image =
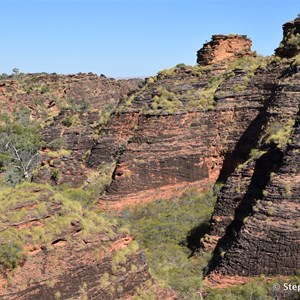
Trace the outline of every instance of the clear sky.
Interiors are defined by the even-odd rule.
[[[264,55],[271,55],[282,39],[282,24],[295,18],[300,11],[300,0],[294,0],[209,0],[151,0],[73,0],[53,1],[0,0],[1,45],[0,50],[0,73],[10,73],[15,66],[23,72],[52,72],[68,74],[82,72],[90,72],[115,77],[125,77],[154,75],[160,70],[171,67],[179,63],[196,65],[196,52],[205,42],[210,40],[212,34],[226,34],[233,33],[249,35],[253,42],[253,50]]]

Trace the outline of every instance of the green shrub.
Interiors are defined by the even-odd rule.
[[[0,244],[0,266],[3,266],[12,269],[16,268],[21,260],[25,257],[24,256],[22,252],[22,248],[20,243],[10,241],[10,242],[3,241],[6,243],[4,244]]]
[[[138,206],[134,210],[123,213],[122,221],[129,222],[129,226],[133,235],[139,243],[146,256],[152,276],[164,285],[169,286],[178,292],[180,295],[191,296],[196,293],[201,284],[202,270],[207,263],[208,256],[196,256],[190,259],[191,250],[185,246],[185,242],[192,229],[208,219],[212,213],[215,200],[213,193],[201,194],[195,189],[188,189],[182,196],[174,200],[158,200],[152,203],[145,205]]]
[[[66,117],[62,120],[62,124],[67,127],[71,127],[73,123],[73,121],[72,117],[68,116]]]
[[[225,288],[206,289],[203,294],[205,294],[205,300],[258,300],[271,300],[276,299],[295,300],[299,299],[299,293],[296,291],[287,291],[283,289],[283,283],[299,284],[299,275],[294,276],[284,277],[279,276],[270,280],[266,281],[263,274],[260,278],[248,278],[250,282],[237,286]],[[275,283],[280,285],[280,289],[273,289],[273,286]]]
[[[70,150],[64,149],[60,149],[57,151],[51,151],[51,150],[47,152],[48,157],[51,158],[65,157],[70,156],[72,152]]]
[[[52,172],[51,179],[56,182],[59,178],[59,170],[56,169]]]
[[[111,101],[104,105],[104,106],[99,112],[99,120],[98,124],[99,128],[99,131],[106,125],[115,109],[117,104],[114,101],[114,99],[111,99]]]
[[[110,276],[107,272],[103,274],[100,279],[99,282],[101,288],[104,289],[108,288],[111,285]]]
[[[77,112],[82,112],[87,111],[90,107],[90,103],[83,99],[76,99],[70,98],[72,99],[67,99],[68,106],[74,111]]]
[[[165,69],[161,71],[160,71],[157,73],[159,77],[169,77],[173,75],[176,71],[176,67],[175,69],[174,67],[169,69]]]
[[[293,61],[292,64],[294,66],[300,66],[300,54],[299,54],[295,56]]]
[[[183,69],[187,66],[183,63],[180,63],[176,65],[175,68],[179,69]]]
[[[287,39],[286,44],[289,45],[293,46],[298,50],[300,50],[300,34],[298,33],[299,34],[292,35]]]
[[[205,300],[245,300],[249,299],[256,300],[271,300],[274,298],[269,295],[269,291],[266,287],[262,282],[251,282],[240,286],[223,289],[213,289],[209,290],[208,294],[206,295]]]
[[[56,139],[55,139],[48,143],[48,145],[46,146],[50,147],[48,148],[55,151],[67,148],[67,144],[65,140],[66,139],[60,138]]]
[[[290,137],[292,132],[293,126],[295,122],[293,119],[288,119],[288,120],[280,122],[276,122],[269,125],[266,131],[266,137],[265,142],[266,144],[270,144],[272,142],[276,144],[279,149],[284,149],[286,146]]]
[[[130,255],[134,254],[138,251],[139,247],[137,242],[136,241],[132,241],[128,246],[118,250],[115,252],[112,261],[112,266],[115,267],[121,264],[122,264],[126,263],[127,257]]]
[[[1,73],[3,74],[0,74],[0,80],[5,79],[6,79],[10,76],[9,75],[5,73]]]
[[[6,172],[7,184],[15,185],[24,180],[30,180],[33,170],[39,165],[40,159],[39,151],[42,144],[41,133],[40,135],[41,129],[38,123],[31,120],[29,110],[24,109],[17,112],[12,116],[4,115],[1,116],[2,125],[0,123],[0,164],[4,168],[1,170]]]
[[[155,81],[156,80],[152,77],[150,77],[146,79],[146,83],[151,84],[153,84]]]
[[[42,95],[43,94],[50,92],[49,91],[49,86],[45,85],[43,86],[42,87],[40,91]]]
[[[182,107],[182,103],[178,99],[175,94],[175,93],[169,91],[161,87],[157,88],[158,95],[154,96],[152,100],[151,108],[155,111],[164,111],[171,112],[176,109],[178,109]]]
[[[55,299],[57,300],[61,299],[61,295],[60,291],[56,291],[55,294]]]

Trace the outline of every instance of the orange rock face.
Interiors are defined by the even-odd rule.
[[[212,40],[204,45],[197,53],[197,63],[201,65],[207,65],[222,61],[231,61],[244,56],[254,56],[255,54],[251,49],[252,41],[248,39],[246,35],[213,35]]]

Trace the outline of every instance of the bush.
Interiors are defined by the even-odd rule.
[[[157,73],[158,77],[169,77],[173,75],[173,73],[174,75],[176,71],[176,67],[175,67],[168,69],[163,69],[165,70],[160,71]]]
[[[286,291],[281,288],[278,290],[274,290],[273,285],[278,282],[282,288],[283,283],[299,284],[299,277],[295,276],[295,277],[284,278],[278,277],[270,281],[265,281],[263,275],[259,278],[249,278],[250,282],[242,285],[233,287],[225,288],[220,288],[210,289],[206,290],[205,295],[206,293],[205,300],[256,300],[268,300],[279,299],[294,300],[299,299],[299,295],[297,291]]]
[[[276,122],[272,124],[269,125],[266,131],[266,138],[265,142],[266,144],[275,143],[279,149],[284,149],[286,146],[291,135],[295,121],[292,119],[288,119],[288,120],[280,122]]]
[[[5,79],[9,77],[9,75],[5,73],[1,73],[3,74],[0,74],[0,80]]]
[[[72,117],[68,116],[66,117],[62,120],[62,124],[67,127],[71,127],[73,123]]]
[[[152,100],[151,108],[155,111],[164,111],[171,112],[175,109],[179,109],[182,105],[181,101],[179,101],[175,94],[175,93],[169,91],[161,87],[157,88],[158,95],[154,96]]]
[[[42,87],[40,91],[42,95],[43,94],[50,92],[49,91],[49,86],[45,85],[43,86]]]
[[[51,151],[51,150],[47,152],[48,157],[51,158],[65,157],[70,156],[72,152],[69,150],[65,149],[61,149],[56,151]]]
[[[67,100],[69,106],[73,111],[78,112],[82,112],[87,111],[90,107],[90,103],[83,99],[72,99],[72,98]]]
[[[30,119],[30,110],[20,110],[13,116],[1,115],[2,123],[0,126],[0,161],[7,176],[7,182],[12,185],[19,183],[23,180],[30,180],[33,170],[39,165],[40,159],[39,151],[42,144],[41,134],[40,133],[41,129],[38,123],[35,122]]]
[[[47,146],[52,150],[55,151],[67,148],[67,144],[65,140],[62,138],[57,138],[59,139],[55,139],[50,142],[49,142]]]
[[[139,243],[146,256],[150,269],[151,274],[163,284],[169,286],[175,290],[181,295],[188,297],[196,293],[201,284],[202,270],[206,265],[208,256],[197,256],[190,258],[192,251],[185,246],[187,237],[190,235],[192,229],[196,227],[201,223],[206,221],[211,215],[215,201],[215,198],[212,193],[202,194],[198,193],[196,189],[188,189],[183,195],[173,201],[159,200],[149,204],[136,207],[134,210],[123,213],[123,221],[128,222],[131,232]]]
[[[300,54],[299,54],[295,56],[293,61],[292,64],[294,66],[300,66]]]
[[[10,269],[13,269],[17,267],[20,260],[21,261],[24,257],[22,252],[22,248],[20,244],[21,243],[12,242],[11,242],[4,244],[0,245],[0,266],[2,266],[6,267]]]

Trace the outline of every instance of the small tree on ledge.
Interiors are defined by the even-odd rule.
[[[30,120],[30,113],[27,111],[20,111],[15,117],[11,118],[6,115],[2,116],[2,125],[0,125],[0,157],[1,169],[5,172],[7,183],[14,185],[19,183],[23,180],[31,180],[32,171],[36,168],[40,161],[39,151],[41,146],[41,141],[40,128],[38,124]]]

